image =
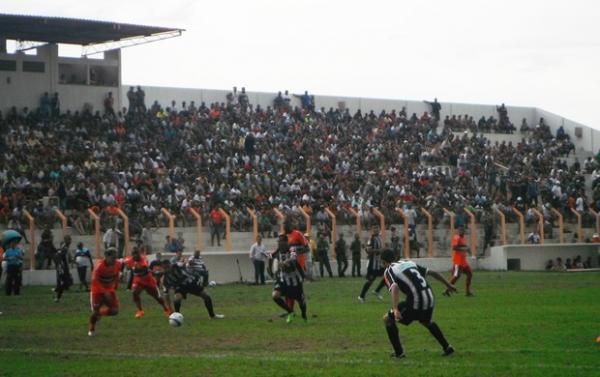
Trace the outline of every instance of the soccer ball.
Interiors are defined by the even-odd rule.
[[[178,312],[173,312],[169,317],[169,324],[173,327],[178,327],[182,326],[184,319],[183,315],[182,314]]]
[[[208,285],[211,287],[214,287],[218,284],[214,281],[210,281]]]

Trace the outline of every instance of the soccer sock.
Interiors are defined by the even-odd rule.
[[[203,297],[203,298],[206,308],[211,318],[215,316],[212,300],[210,296],[207,295]]]
[[[364,298],[368,290],[372,284],[374,280],[368,279],[363,286],[361,293],[360,292],[360,297],[363,298]]]
[[[292,311],[281,297],[276,297],[278,298],[273,298],[274,302],[279,306],[285,310],[287,311],[285,312],[291,313]]]
[[[388,319],[386,323],[386,331],[388,335],[389,340],[393,347],[395,352],[396,356],[403,355],[403,349],[400,340],[398,331],[393,314],[388,314]]]
[[[286,297],[285,301],[287,305],[290,309],[292,311],[294,311],[294,301],[295,303],[294,299],[288,298]]]
[[[466,278],[466,293],[470,293],[471,291],[471,287],[472,273],[468,272]]]
[[[386,280],[382,279],[379,284],[375,290],[378,294],[385,285],[385,281]]]
[[[175,300],[174,303],[175,312],[180,312],[181,304],[181,300]]]
[[[99,315],[98,315],[94,313],[90,316],[89,327],[89,331],[95,331],[95,326],[99,319],[100,319]]]
[[[435,322],[431,322],[427,327],[431,334],[435,337],[438,342],[442,347],[445,350],[449,345],[442,332],[438,325]]]
[[[138,311],[142,311],[143,309],[142,307],[140,294],[138,292],[134,292],[133,295],[133,299],[136,306],[138,310]]]
[[[299,302],[299,306],[301,310],[302,316],[302,318],[306,320],[307,318],[307,308],[306,301],[304,300],[300,301]]]

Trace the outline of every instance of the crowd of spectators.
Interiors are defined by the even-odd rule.
[[[295,106],[289,92],[279,93],[271,106],[265,108],[251,103],[245,89],[232,91],[219,103],[173,102],[167,107],[156,102],[146,108],[144,90],[132,87],[127,94],[129,107],[115,110],[112,93],[107,95],[102,113],[88,108],[74,112],[60,112],[58,97],[55,102],[45,93],[37,110],[13,108],[0,116],[0,144],[4,162],[0,168],[0,221],[15,229],[23,229],[23,209],[27,208],[44,229],[56,220],[48,200],[57,199],[56,205],[67,214],[70,225],[82,234],[92,232],[88,208],[101,215],[103,229],[114,227],[119,208],[129,215],[132,236],[142,237],[143,230],[162,225],[161,207],[177,215],[178,225],[194,224],[188,209],[195,208],[212,228],[212,241],[220,242],[223,220],[214,210],[222,207],[231,217],[233,230],[251,230],[251,219],[245,208],[253,208],[258,215],[260,232],[270,237],[277,228],[273,207],[292,215],[301,207],[315,218],[318,226],[327,227],[328,217],[323,208],[328,207],[338,214],[339,221],[351,221],[347,208],[354,207],[367,223],[373,220],[370,208],[379,207],[392,222],[398,219],[397,207],[409,211],[420,206],[429,209],[436,223],[444,217],[441,207],[455,209],[457,226],[468,221],[461,208],[472,208],[480,221],[485,213],[497,208],[512,217],[512,206],[523,209],[541,204],[570,215],[570,207],[585,214],[586,206],[600,207],[600,171],[596,158],[568,166],[564,158],[574,150],[574,145],[562,128],[554,135],[542,117],[535,126],[521,125],[522,140],[518,143],[490,141],[482,132],[516,132],[504,105],[498,107],[499,120],[491,117],[476,121],[469,115],[440,118],[441,105],[436,100],[430,104],[435,115],[410,113],[405,109],[367,113],[320,107],[308,92],[298,96],[301,106]],[[584,173],[593,173],[594,198],[585,197]],[[411,215],[411,232],[418,218]]]

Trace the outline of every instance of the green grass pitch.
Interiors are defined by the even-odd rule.
[[[227,315],[225,320],[209,320],[201,298],[191,296],[183,303],[184,326],[172,329],[157,304],[144,294],[146,317],[134,320],[134,308],[130,292],[119,289],[121,308],[119,316],[100,320],[95,338],[88,338],[89,295],[72,288],[58,305],[53,302],[50,287],[26,287],[21,297],[0,297],[0,371],[1,376],[364,376],[600,376],[600,345],[594,341],[600,333],[600,274],[520,273],[476,272],[474,278],[475,298],[468,298],[459,293],[450,298],[443,297],[441,285],[432,280],[437,302],[434,317],[457,352],[449,358],[440,357],[441,349],[425,328],[417,324],[399,327],[407,358],[397,361],[389,359],[390,348],[381,319],[389,307],[389,294],[380,302],[370,293],[365,304],[358,304],[356,298],[364,280],[356,278],[328,279],[306,284],[310,320],[307,325],[298,320],[289,325],[276,316],[281,312],[270,299],[271,286],[227,285],[209,289],[217,312]],[[463,290],[464,279],[460,279],[458,289]]]

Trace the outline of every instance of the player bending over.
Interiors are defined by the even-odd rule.
[[[89,336],[94,336],[96,325],[102,316],[114,316],[118,314],[119,304],[116,292],[118,284],[122,263],[117,260],[117,250],[113,247],[109,247],[104,253],[104,259],[99,261],[94,269],[92,276],[91,303],[92,313],[89,320]]]
[[[162,260],[162,264],[164,272],[163,281],[163,285],[167,291],[172,288],[174,292],[174,299],[173,301],[175,312],[180,312],[182,300],[187,298],[187,294],[191,294],[202,298],[211,319],[223,319],[224,315],[214,313],[213,305],[211,297],[204,291],[204,286],[202,280],[202,276],[187,268],[176,263],[174,264],[167,260]]]
[[[291,323],[295,316],[291,307],[286,303],[282,297],[292,300],[296,300],[299,304],[304,321],[308,321],[307,314],[307,306],[303,290],[304,271],[300,266],[297,260],[297,254],[290,250],[287,235],[283,234],[279,236],[277,249],[271,255],[270,263],[276,258],[278,262],[278,268],[275,285],[272,293],[272,297],[275,303],[282,308],[287,311],[287,323]]]
[[[141,301],[141,295],[142,291],[145,291],[161,305],[166,316],[169,316],[172,312],[166,304],[164,299],[160,295],[157,283],[154,277],[150,271],[148,262],[146,256],[137,248],[132,249],[132,255],[125,259],[125,265],[130,269],[133,276],[131,290],[132,288],[133,299],[137,309],[135,314],[135,318],[140,318],[144,316],[144,312]]]
[[[419,321],[436,339],[443,349],[443,356],[448,356],[454,352],[453,347],[448,343],[437,324],[431,320],[434,306],[433,292],[425,277],[431,276],[445,285],[448,291],[456,292],[456,289],[438,273],[416,264],[409,260],[403,260],[393,263],[395,256],[393,250],[385,250],[382,254],[382,260],[385,268],[384,277],[391,294],[392,308],[383,318],[388,336],[394,350],[392,357],[401,358],[405,356],[401,343],[396,322],[408,325],[413,321]],[[406,296],[406,300],[402,302],[399,301],[400,291]]]

